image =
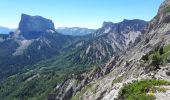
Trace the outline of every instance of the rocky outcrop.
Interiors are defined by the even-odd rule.
[[[101,80],[105,75],[109,74],[109,73],[113,67],[117,62],[115,61],[118,61],[119,57],[115,57],[113,58],[112,59],[109,63],[106,63],[108,64],[104,67],[99,67],[95,68],[92,70],[88,72],[81,73],[75,74],[72,75],[72,78],[66,80],[61,84],[57,85],[55,89],[56,90],[55,97],[53,97],[53,100],[70,100],[72,98],[74,100],[73,98],[81,99],[75,95],[80,92],[81,95],[81,91],[82,89],[86,89],[90,87],[92,86],[90,85],[92,85],[94,81],[99,80]],[[51,96],[51,94],[48,95]],[[102,93],[104,93],[103,91]]]
[[[23,35],[24,38],[28,38],[28,39],[32,38],[36,38],[40,36],[41,34],[46,32],[50,30],[53,31],[55,31],[54,22],[53,24],[52,20],[44,18],[40,16],[32,16],[24,14],[22,14],[21,17],[21,21],[20,21],[18,30],[20,30],[20,34]]]

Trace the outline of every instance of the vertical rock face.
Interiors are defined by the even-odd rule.
[[[35,38],[39,36],[43,33],[47,31],[47,30],[51,30],[55,31],[54,22],[53,24],[52,20],[47,19],[40,16],[31,16],[24,14],[21,15],[21,20],[19,24],[19,28],[18,28],[23,36],[26,38]]]
[[[101,28],[94,33],[94,36],[97,37],[102,35],[106,35],[104,36],[107,37],[107,41],[111,41],[111,43],[109,43],[114,45],[113,48],[119,47],[117,48],[121,49],[128,45],[133,44],[137,41],[138,37],[140,37],[141,34],[145,29],[147,25],[147,22],[142,20],[134,19],[136,20],[128,20],[126,19],[119,23],[105,22],[104,21],[102,28]]]
[[[146,26],[147,22],[142,20],[134,19],[136,20],[130,20],[124,19],[123,21],[119,23],[105,22],[103,24],[102,28],[101,28],[97,31],[95,35],[110,34],[126,34],[131,31],[139,31],[141,32]]]

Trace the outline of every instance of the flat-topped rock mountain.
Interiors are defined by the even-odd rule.
[[[20,21],[18,29],[20,32],[24,37],[25,38],[35,38],[39,36],[43,33],[53,31],[53,32],[55,31],[55,27],[53,22],[52,21],[52,20],[44,18],[40,16],[32,16],[24,14],[22,14],[21,17],[21,21]]]

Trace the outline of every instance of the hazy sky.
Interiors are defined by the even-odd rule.
[[[94,28],[98,28],[102,26],[103,21],[107,21],[118,22],[122,21],[124,19],[142,19],[148,21],[152,19],[156,14],[159,6],[164,0],[0,0],[0,26],[4,26],[12,28],[17,28],[20,20],[21,13],[23,13],[31,15],[39,15],[49,19],[52,19],[55,24],[55,27],[74,27],[78,26],[81,27]]]

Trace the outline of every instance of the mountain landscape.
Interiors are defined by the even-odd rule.
[[[146,21],[138,19],[134,19],[130,20],[126,19],[118,23],[108,22],[103,22],[102,27],[98,29],[92,29],[75,27],[69,28],[65,27],[56,29],[52,20],[39,16],[34,16],[23,14],[22,15],[17,29],[12,32],[10,29],[9,34],[4,33],[0,34],[0,100],[170,100],[170,21],[170,0],[165,0],[160,6],[157,15],[150,21]]]

